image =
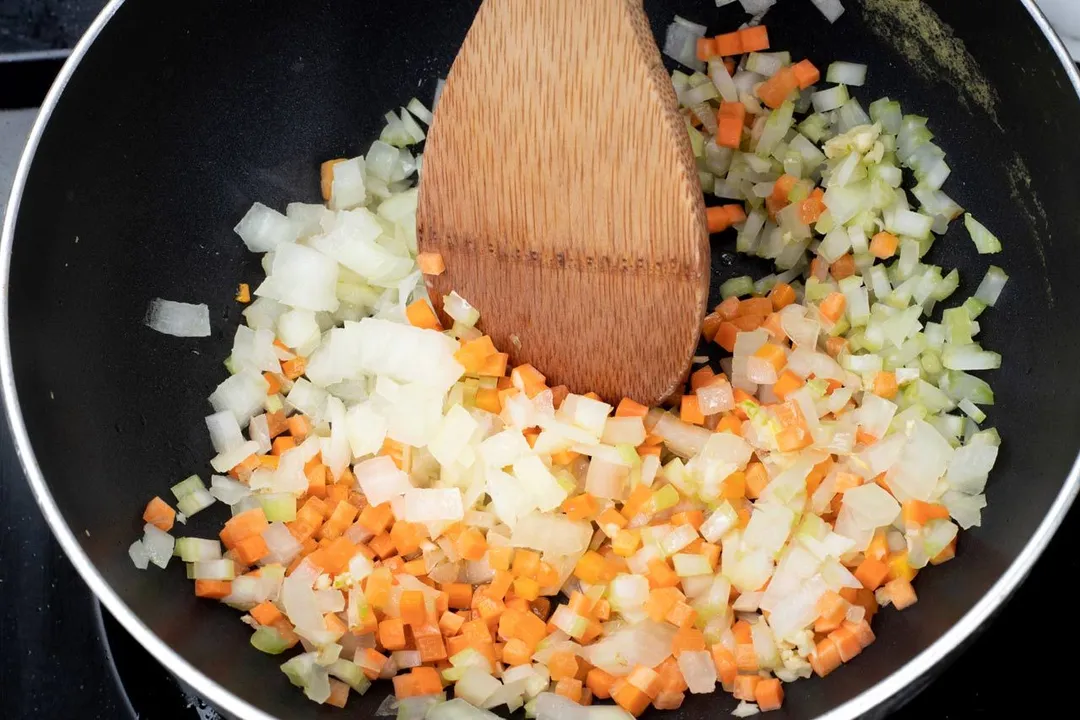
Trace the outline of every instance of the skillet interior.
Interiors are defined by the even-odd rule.
[[[341,717],[307,702],[275,669],[281,661],[252,651],[234,610],[196,600],[179,567],[138,573],[124,553],[140,527],[139,511],[148,498],[194,471],[207,475],[206,397],[219,381],[240,308],[231,298],[238,281],[256,281],[260,269],[230,229],[254,199],[282,209],[288,200],[317,200],[317,162],[364,152],[381,127],[382,113],[416,95],[426,102],[447,69],[478,4],[477,0],[425,3],[238,0],[228,3],[199,0],[185,3],[125,3],[75,71],[42,136],[18,211],[9,287],[12,361],[24,419],[38,462],[65,520],[100,573],[143,623],[193,665],[247,702],[278,717]],[[789,688],[786,715],[816,717],[883,680],[935,640],[979,600],[1021,551],[1052,503],[1075,459],[1080,391],[1064,364],[1076,351],[1074,288],[1080,257],[1070,246],[1080,221],[1075,128],[1080,127],[1080,107],[1067,75],[1021,2],[944,0],[929,3],[956,32],[996,97],[984,107],[953,87],[956,71],[906,59],[906,32],[875,32],[893,0],[866,0],[830,28],[809,2],[783,2],[767,18],[774,45],[824,65],[836,58],[871,64],[869,85],[856,93],[865,104],[885,94],[902,101],[905,111],[929,116],[954,172],[945,190],[1004,238],[1005,252],[991,258],[1012,276],[1002,301],[985,315],[983,343],[1006,354],[1003,370],[990,374],[998,398],[989,418],[1007,441],[990,484],[984,527],[963,537],[958,559],[919,578],[920,603],[902,614],[885,613],[876,627],[880,640],[844,672]],[[155,335],[140,324],[148,301],[154,296],[210,304],[214,336],[197,341]],[[961,297],[973,291],[991,259],[977,256],[962,228],[957,226],[933,249],[930,261],[962,270]],[[675,13],[707,23],[715,33],[745,18],[736,8],[718,11],[706,0],[645,1],[658,34]],[[733,238],[725,234],[712,243],[715,274],[763,273],[765,266],[733,256]],[[731,698],[691,696],[674,718],[700,718],[733,708]],[[208,510],[187,525],[192,534],[211,535],[224,516]],[[385,693],[377,689],[349,704],[358,716],[370,716]],[[529,157],[506,159],[529,167]]]

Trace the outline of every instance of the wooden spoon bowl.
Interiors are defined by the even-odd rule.
[[[419,250],[442,253],[447,271],[425,278],[432,302],[441,313],[442,297],[453,289],[481,311],[480,326],[515,364],[530,363],[547,376],[549,385],[567,384],[573,392],[595,391],[610,402],[625,396],[652,405],[672,394],[683,380],[697,343],[708,294],[710,257],[703,197],[684,121],[639,0],[485,0],[450,71],[427,142],[418,209]]]

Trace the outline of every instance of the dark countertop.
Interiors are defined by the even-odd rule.
[[[33,51],[53,50],[71,48],[105,3],[101,0],[0,0],[0,54]]]

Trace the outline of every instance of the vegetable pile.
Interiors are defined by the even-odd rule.
[[[703,328],[703,342],[730,353],[715,366],[701,356],[684,392],[667,410],[569,392],[529,365],[516,366],[478,329],[480,313],[456,293],[444,298],[445,317],[435,315],[420,279],[444,271],[441,256],[417,254],[415,218],[421,156],[411,153],[433,115],[416,100],[395,114],[365,156],[327,162],[321,170],[326,205],[292,203],[284,215],[257,202],[235,229],[249,250],[262,254],[267,278],[255,289],[206,419],[215,451],[210,488],[195,475],[171,488],[180,514],[158,497],[145,508],[145,534],[129,551],[139,568],[181,557],[198,594],[242,610],[255,648],[274,655],[302,646],[280,669],[315,702],[342,706],[378,678],[393,679],[394,698],[383,710],[404,719],[485,718],[502,706],[542,718],[622,717],[681,706],[687,693],[731,692],[742,716],[781,707],[786,682],[831,672],[874,642],[870,621],[883,605],[907,608],[918,600],[912,582],[921,569],[953,558],[958,530],[979,524],[984,487],[1000,446],[996,431],[978,429],[993,398],[989,384],[968,372],[998,368],[1001,356],[978,346],[979,316],[998,299],[1007,277],[992,266],[974,296],[929,318],[958,289],[959,273],[922,262],[934,241],[963,210],[941,190],[950,171],[926,124],[886,97],[864,108],[847,90],[866,81],[866,66],[834,62],[821,85],[817,67],[770,48],[764,25],[706,39],[703,27],[677,19],[665,48],[699,72],[672,74],[706,193],[734,202],[708,209],[710,231],[737,229],[737,250],[775,261],[778,274],[728,279]],[[173,525],[219,501],[232,509],[218,539],[172,538]],[[964,221],[980,254],[1001,250],[997,238],[968,214]],[[243,285],[236,299],[249,303],[253,293]],[[618,707],[586,706],[610,698]],[[692,36],[694,57],[682,53]]]

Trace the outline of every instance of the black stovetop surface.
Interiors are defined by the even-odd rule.
[[[54,539],[36,505],[15,454],[7,424],[0,419],[0,716],[7,718],[46,718],[184,720],[206,719],[208,713],[185,696],[171,676],[101,609]],[[1019,711],[1027,713],[1039,691],[1017,680],[1020,672],[1036,673],[1053,685],[1068,680],[1056,670],[1071,667],[1070,638],[1064,633],[1036,631],[1032,621],[1040,610],[1053,608],[1050,620],[1064,616],[1062,584],[1080,571],[1080,558],[1074,549],[1080,541],[1080,510],[1077,506],[1016,596],[970,647],[894,717],[923,719],[985,717]],[[41,54],[71,47],[105,1],[101,0],[0,0],[0,110],[39,104],[60,61],[55,57],[42,60]],[[5,200],[11,178],[0,178],[0,202]]]

